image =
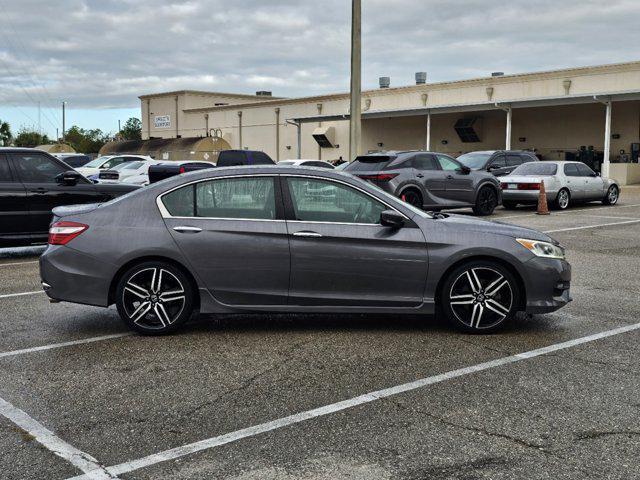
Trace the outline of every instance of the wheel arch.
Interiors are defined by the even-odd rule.
[[[487,186],[493,189],[496,194],[498,201],[498,205],[500,204],[501,198],[499,185],[495,185],[492,181],[488,180],[483,180],[485,181],[480,182],[476,188],[475,194],[474,197],[474,204],[477,202],[478,196],[483,187],[487,187]]]
[[[125,272],[134,266],[138,264],[150,261],[159,261],[170,264],[183,272],[189,280],[193,289],[194,295],[194,310],[200,307],[200,295],[198,285],[193,275],[186,266],[174,259],[165,256],[157,255],[149,255],[134,258],[129,260],[118,269],[111,280],[108,293],[108,305],[111,305],[115,303],[116,292],[118,283]]]
[[[470,256],[459,259],[449,266],[441,276],[436,286],[434,302],[439,306],[442,296],[442,289],[447,279],[453,270],[467,263],[478,261],[490,261],[499,264],[510,272],[516,280],[518,289],[520,294],[518,298],[518,310],[522,310],[526,307],[527,299],[526,285],[522,276],[518,269],[509,261],[499,257],[485,254]]]

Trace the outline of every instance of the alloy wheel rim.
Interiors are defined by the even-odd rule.
[[[502,322],[511,311],[514,299],[513,292],[508,280],[500,273],[492,268],[484,267],[477,267],[467,270],[457,277],[453,283],[449,295],[449,303],[452,311],[457,319],[466,326],[476,329],[485,329],[490,328]]]
[[[494,203],[497,204],[494,192],[486,188],[481,191],[480,202],[480,206],[483,212],[487,212],[491,210],[491,209],[495,207]]]
[[[129,278],[125,285],[122,298],[125,311],[129,319],[134,323],[144,328],[159,330],[170,326],[176,321],[184,309],[186,298],[184,287],[177,277],[167,270],[160,268],[147,268],[137,272]]]
[[[407,192],[403,195],[404,197],[404,201],[416,207],[422,207],[420,200],[417,194],[413,192],[409,191],[411,192]]]
[[[559,192],[558,201],[559,206],[563,209],[567,207],[569,202],[569,197],[567,192],[563,190],[564,191]]]
[[[616,187],[612,186],[609,190],[608,195],[608,199],[610,204],[614,204],[617,202],[618,196],[618,191]]]

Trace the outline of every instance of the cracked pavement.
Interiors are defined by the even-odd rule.
[[[467,336],[453,331],[440,319],[387,315],[229,315],[198,319],[177,335],[155,338],[129,336],[0,359],[0,396],[29,414],[70,444],[109,466],[388,387],[580,337],[640,321],[640,223],[552,233],[567,249],[573,268],[573,303],[556,313],[532,316],[521,315],[500,334]],[[640,479],[640,331],[634,331],[549,354],[461,377],[362,405],[121,475],[122,479],[189,479],[220,478],[237,480],[350,479],[356,480],[493,479]],[[126,331],[114,310],[48,302],[43,294],[0,299],[0,352]],[[65,479],[81,473],[0,416],[0,479]],[[494,219],[544,230],[614,222],[618,217],[640,218],[640,187],[624,189],[619,207],[604,209],[597,204],[541,219],[530,208],[509,212],[500,209]],[[0,294],[37,290],[38,274],[36,263],[1,267],[3,263],[34,261],[40,249],[0,251]]]

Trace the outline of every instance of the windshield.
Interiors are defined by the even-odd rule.
[[[457,160],[464,165],[472,169],[479,169],[483,168],[487,161],[492,155],[491,153],[477,153],[471,152],[457,157]]]
[[[105,161],[112,157],[109,156],[101,156],[84,165],[84,167],[91,168],[97,168],[102,165]]]
[[[510,175],[514,176],[517,175],[521,175],[525,176],[530,175],[543,175],[548,176],[555,175],[557,171],[557,165],[553,163],[546,163],[544,161],[540,162],[533,162],[525,163],[521,165],[514,169]]]

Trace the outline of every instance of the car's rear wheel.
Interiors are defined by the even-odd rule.
[[[116,295],[116,305],[119,313],[124,322],[132,329],[142,334],[155,335],[170,333],[176,330],[189,319],[193,311],[195,294],[189,278],[178,268],[168,263],[158,261],[142,262],[133,267],[123,274],[118,283]]]
[[[567,189],[563,188],[558,193],[555,200],[554,204],[556,208],[562,210],[567,209],[570,203],[570,193]]]
[[[488,333],[499,329],[516,314],[520,293],[518,284],[511,272],[497,262],[487,261],[474,261],[462,265],[454,269],[445,280],[440,296],[440,306],[445,313],[450,323],[457,328],[469,333]]]
[[[517,205],[518,205],[517,202],[511,201],[505,201],[503,200],[502,204],[504,208],[508,210],[512,210],[516,209]]]
[[[483,186],[480,190],[477,197],[475,207],[474,205],[473,210],[476,215],[483,216],[491,215],[498,204],[498,198],[496,190],[494,188],[487,186]]]
[[[604,198],[602,202],[603,204],[608,205],[615,205],[617,202],[619,198],[619,190],[617,186],[615,185],[611,185],[607,191],[607,193]]]
[[[409,189],[404,191],[401,195],[401,199],[415,207],[422,209],[423,207],[423,201],[422,196],[420,192],[414,189]]]

